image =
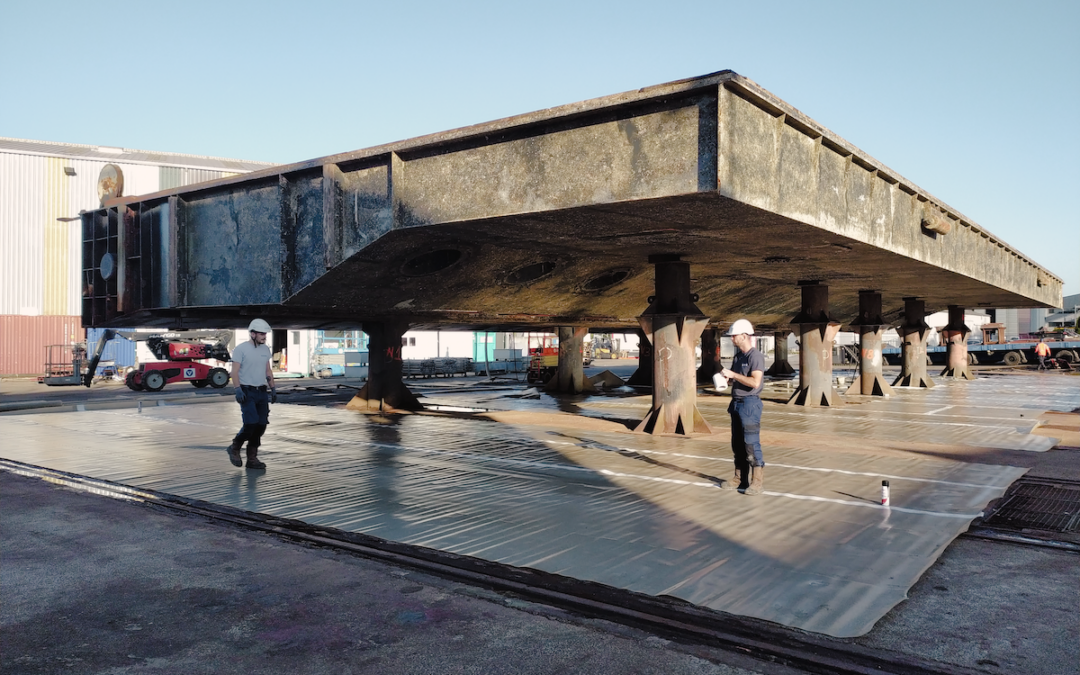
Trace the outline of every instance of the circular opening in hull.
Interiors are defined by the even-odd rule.
[[[422,254],[409,259],[402,265],[402,273],[408,276],[423,276],[435,273],[451,267],[461,259],[462,252],[455,249],[442,249]]]
[[[506,277],[506,281],[513,284],[522,284],[538,280],[551,274],[557,268],[557,263],[550,261],[542,261],[518,268],[512,272]]]
[[[609,270],[587,281],[582,287],[584,291],[601,291],[612,287],[620,283],[631,276],[631,270],[623,268],[617,269]]]

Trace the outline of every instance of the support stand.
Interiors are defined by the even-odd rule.
[[[882,295],[874,291],[860,291],[859,300],[860,309],[858,318],[851,323],[851,327],[858,327],[860,334],[860,376],[845,393],[887,397],[893,394],[892,388],[883,377],[882,337],[887,325],[882,316]]]
[[[788,330],[778,330],[774,332],[774,360],[772,365],[765,371],[764,375],[779,378],[789,378],[793,377],[796,371],[789,362],[788,335],[792,332]]]
[[[905,322],[897,328],[902,337],[902,363],[901,372],[892,386],[931,388],[935,386],[927,374],[926,340],[929,328],[925,321],[925,301],[913,297],[905,298]]]
[[[679,256],[650,256],[650,262],[655,265],[655,283],[656,295],[650,299],[650,306],[639,318],[639,323],[653,345],[654,383],[651,410],[635,431],[653,434],[671,433],[683,435],[713,432],[696,407],[695,343],[709,321],[695,305],[698,296],[690,294],[690,264],[679,260]]]
[[[964,320],[964,307],[949,305],[948,310],[949,321],[940,334],[947,340],[947,364],[941,373],[942,377],[971,380],[977,379],[970,368],[970,362],[967,344],[967,337],[970,331]]]
[[[818,406],[843,406],[843,401],[835,390],[832,377],[833,363],[833,342],[841,324],[830,316],[828,310],[828,286],[815,282],[800,282],[802,290],[802,309],[790,322],[794,325],[798,325],[801,338],[799,359],[800,365],[799,371],[800,387],[789,400],[787,405]]]
[[[403,382],[402,369],[401,342],[403,334],[408,330],[408,324],[404,322],[363,323],[363,330],[369,335],[369,374],[367,382],[346,407],[351,410],[357,410],[363,412],[389,412],[422,410],[423,406]]]
[[[557,330],[559,345],[558,363],[556,373],[545,386],[545,390],[550,392],[571,393],[575,394],[595,391],[594,385],[584,378],[583,367],[583,356],[584,338],[588,331],[588,327],[565,327],[559,326]]]

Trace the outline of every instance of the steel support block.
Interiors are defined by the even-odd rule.
[[[583,368],[583,356],[584,338],[588,331],[588,327],[565,327],[559,326],[557,330],[559,345],[558,363],[556,373],[545,386],[545,390],[550,392],[571,393],[593,392],[596,388],[584,377]]]
[[[951,305],[948,308],[948,323],[941,332],[947,343],[947,364],[941,373],[942,377],[970,380],[976,379],[970,368],[969,352],[967,346],[967,337],[970,331],[964,320],[964,307]]]
[[[639,318],[640,327],[648,336],[653,348],[654,381],[651,411],[637,427],[636,431],[653,434],[673,433],[683,435],[713,432],[696,407],[696,367],[695,344],[707,325],[708,319],[695,305],[697,297],[690,293],[690,263],[678,260],[678,255],[649,258],[655,265],[655,295],[650,300],[650,306]]]
[[[887,325],[882,316],[882,295],[874,291],[860,291],[859,301],[860,309],[858,318],[851,323],[851,327],[858,327],[860,334],[860,376],[845,393],[887,397],[893,394],[892,388],[884,378],[883,373],[882,338]]]
[[[368,322],[363,324],[363,331],[369,335],[369,373],[367,383],[347,405],[348,409],[364,412],[388,412],[421,410],[423,406],[403,382],[401,346],[403,334],[408,330],[408,324],[403,322],[384,322],[376,323]]]
[[[648,335],[640,327],[637,329],[638,345],[638,367],[627,381],[626,384],[633,387],[652,387],[654,380],[654,354],[650,340]]]
[[[701,337],[701,365],[697,370],[697,383],[711,383],[713,375],[721,371],[720,344],[720,329],[713,327],[705,327]]]
[[[787,330],[778,330],[774,332],[774,360],[772,365],[765,371],[765,375],[778,378],[792,378],[796,372],[789,360],[788,337],[791,331]]]
[[[787,405],[818,406],[840,406],[843,402],[833,385],[833,342],[841,324],[830,316],[828,310],[828,286],[814,282],[801,282],[802,298],[801,311],[790,321],[794,325],[798,325],[801,338],[799,360],[800,387],[789,400]]]
[[[709,321],[706,316],[697,317],[681,315],[655,315],[639,318],[643,329],[650,334],[654,348],[654,380],[651,411],[637,427],[636,431],[654,434],[669,433],[688,435],[692,433],[713,433],[696,406],[696,359],[694,347],[698,337]]]
[[[893,383],[893,386],[924,388],[930,388],[934,386],[927,373],[927,360],[926,343],[929,327],[925,321],[925,301],[914,298],[905,298],[905,322],[897,328],[902,338],[902,356],[901,373]]]

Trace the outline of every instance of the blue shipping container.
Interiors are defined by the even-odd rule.
[[[121,337],[116,337],[106,343],[101,359],[101,363],[96,370],[95,376],[102,376],[105,370],[110,364],[119,369],[135,366],[136,360],[136,343]],[[97,347],[98,342],[105,329],[95,328],[87,328],[87,346],[88,356],[92,356]]]

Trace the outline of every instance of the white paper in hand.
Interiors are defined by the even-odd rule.
[[[726,391],[728,384],[727,379],[720,373],[716,373],[713,377],[714,387],[715,391],[719,392]]]

